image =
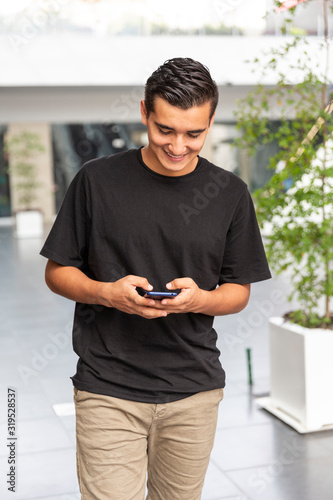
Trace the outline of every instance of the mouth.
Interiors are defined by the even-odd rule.
[[[167,156],[169,158],[173,161],[181,161],[187,154],[188,153],[181,155],[174,155],[164,150],[163,150],[164,152]]]

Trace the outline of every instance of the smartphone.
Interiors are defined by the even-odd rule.
[[[164,292],[150,291],[146,291],[145,296],[145,297],[150,298],[157,300],[161,300],[165,298],[175,298],[178,294],[180,292]]]

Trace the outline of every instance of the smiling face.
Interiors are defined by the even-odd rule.
[[[195,106],[185,110],[171,105],[162,98],[157,97],[154,103],[154,109],[147,117],[147,113],[144,101],[141,102],[141,111],[142,123],[147,126],[148,138],[148,144],[142,151],[143,160],[150,169],[160,174],[170,176],[179,176],[187,174],[193,171],[196,167],[198,161],[197,157],[203,146],[207,135],[212,125],[214,117],[210,120],[211,108],[210,101],[200,106]]]

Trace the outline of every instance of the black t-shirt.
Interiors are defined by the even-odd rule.
[[[268,279],[270,275],[251,199],[245,183],[235,175],[216,166],[200,157],[196,169],[191,173],[177,177],[163,176],[149,169],[142,160],[141,150],[131,150],[126,152],[93,160],[85,164],[71,183],[57,218],[42,250],[42,255],[62,265],[77,267],[92,279],[104,282],[113,282],[129,274],[146,277],[156,290],[165,290],[166,283],[178,277],[191,277],[201,289],[212,290],[222,283],[245,284]],[[73,331],[73,347],[79,358],[73,382],[78,389],[142,402],[160,403],[173,401],[202,391],[225,387],[225,374],[219,360],[220,353],[216,346],[217,335],[213,327],[213,316],[191,313],[171,314],[166,317],[150,320],[102,306],[76,304]]]

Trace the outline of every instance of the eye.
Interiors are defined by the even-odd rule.
[[[164,135],[168,135],[172,132],[171,131],[165,130],[158,128],[159,132],[160,133]]]
[[[200,134],[188,134],[190,138],[194,138],[192,139],[198,138]]]

